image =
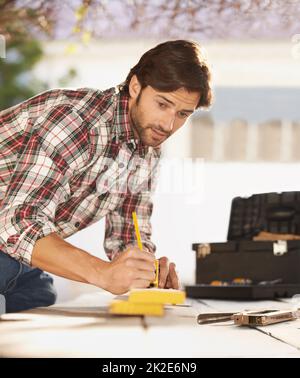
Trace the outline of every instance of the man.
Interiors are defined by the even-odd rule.
[[[144,169],[159,158],[161,144],[185,123],[188,117],[199,107],[207,107],[211,103],[210,73],[197,45],[189,41],[179,40],[162,43],[144,54],[136,66],[132,68],[125,82],[116,88],[103,91],[89,89],[69,90],[50,90],[0,113],[0,294],[5,295],[7,312],[19,311],[40,306],[48,306],[55,302],[56,294],[51,277],[45,271],[73,280],[91,284],[117,294],[122,294],[134,287],[146,288],[155,276],[154,254],[155,247],[151,240],[150,218],[152,211],[150,195],[156,164],[150,170]],[[66,242],[65,238],[97,221],[105,215],[106,221],[104,248],[110,261],[104,261]],[[159,259],[160,265],[159,287],[176,289],[179,285],[175,267],[165,256]],[[137,213],[144,250],[140,251],[136,246],[132,214],[133,210]],[[124,190],[124,183],[134,183]],[[134,164],[137,160],[147,164]]]

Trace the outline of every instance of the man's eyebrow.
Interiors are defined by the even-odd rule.
[[[172,105],[175,106],[175,103],[174,103],[170,100],[165,97],[166,96],[161,95],[157,95],[157,97],[159,97],[167,102]],[[192,113],[196,110],[192,109],[182,109],[181,111],[183,112]]]

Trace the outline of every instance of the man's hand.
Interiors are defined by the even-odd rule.
[[[105,284],[104,289],[109,291],[114,294],[123,294],[134,288],[145,288],[149,287],[151,281],[155,280],[155,258],[152,253],[144,251],[140,251],[137,246],[129,246],[125,251],[121,253],[111,262],[107,265],[104,273],[105,279]]]
[[[159,288],[178,289],[179,289],[179,279],[177,274],[175,270],[175,264],[171,262],[170,264],[169,261],[167,257],[161,257],[159,260]]]

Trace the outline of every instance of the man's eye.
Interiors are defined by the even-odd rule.
[[[168,106],[166,104],[162,103],[159,102],[158,104],[161,109],[164,109]]]
[[[188,116],[188,114],[184,112],[179,112],[179,117],[182,118],[187,118]]]

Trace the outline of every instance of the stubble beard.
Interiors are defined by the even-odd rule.
[[[135,105],[133,109],[131,111],[131,117],[132,126],[139,139],[144,145],[154,147],[156,147],[161,143],[151,139],[151,129],[155,126],[151,125],[148,125],[143,127],[138,115],[137,109],[137,105]]]

